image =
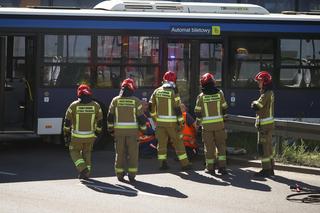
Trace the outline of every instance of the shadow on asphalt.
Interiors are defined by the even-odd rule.
[[[120,184],[116,184],[114,185],[96,180],[92,179],[87,180],[81,181],[82,184],[95,191],[103,193],[114,194],[133,197],[133,196],[137,196],[140,192],[138,191],[156,195],[173,197],[180,198],[187,198],[188,196],[171,187],[163,187],[155,185],[150,183],[140,181],[136,181],[133,183],[128,182],[130,181],[124,181],[124,183],[126,183],[131,184],[133,188]]]

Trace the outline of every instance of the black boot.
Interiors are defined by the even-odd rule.
[[[136,180],[135,179],[135,175],[129,174],[128,176],[130,183],[134,183]]]
[[[192,169],[192,165],[190,163],[186,165],[181,167],[182,170],[184,171],[191,170]]]
[[[88,168],[86,168],[80,172],[78,176],[78,179],[83,180],[88,180],[89,178],[89,172]]]
[[[126,180],[124,178],[125,174],[123,173],[119,173],[117,174],[117,178],[120,182],[124,182]]]
[[[213,169],[205,169],[205,173],[212,175],[215,175],[215,170]]]
[[[220,173],[222,175],[228,175],[228,173],[225,167],[222,167],[218,169],[218,173]]]
[[[163,160],[160,167],[158,168],[161,170],[168,170],[169,168],[169,167],[166,160]]]
[[[260,170],[261,171],[255,173],[254,176],[257,177],[269,177],[274,175],[274,171],[271,169],[264,169]]]

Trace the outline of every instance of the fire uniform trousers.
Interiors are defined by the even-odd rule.
[[[257,101],[253,101],[253,105],[255,105],[256,113],[256,121],[255,125],[258,130],[258,142],[257,140],[258,153],[261,157],[262,169],[272,169],[274,162],[273,158],[272,141],[272,135],[274,127],[274,94],[272,90],[268,90],[262,93]]]
[[[167,160],[167,146],[170,137],[170,140],[174,145],[177,156],[180,161],[182,167],[189,166],[189,161],[183,144],[182,137],[181,128],[183,128],[183,120],[182,113],[180,107],[181,100],[179,95],[174,88],[170,87],[166,87],[166,83],[164,85],[156,89],[153,93],[149,101],[151,106],[151,115],[157,124],[156,131],[156,137],[158,141],[158,159],[161,167]]]
[[[203,93],[199,94],[197,98],[195,109],[195,114],[197,118],[197,122],[202,126],[202,140],[204,144],[204,149],[206,161],[206,170],[214,170],[214,166],[216,158],[216,147],[218,151],[218,164],[219,168],[226,168],[226,133],[224,129],[224,124],[223,113],[228,107],[226,102],[222,91],[218,89],[218,93],[206,95]]]
[[[112,101],[109,108],[108,116],[107,120],[108,124],[108,130],[112,132],[114,131],[116,156],[115,157],[115,172],[117,176],[121,178],[128,172],[129,177],[135,177],[137,173],[138,169],[138,140],[139,126],[141,131],[145,131],[146,127],[141,103],[139,99],[133,96],[125,97],[116,96]]]
[[[64,128],[64,132],[71,132],[71,141],[69,145],[69,149],[70,155],[78,171],[80,172],[87,168],[90,173],[91,169],[91,154],[94,141],[96,137],[96,133],[100,133],[101,131],[103,114],[99,104],[93,100],[89,103],[82,103],[78,100],[73,102],[67,109],[65,117],[65,121],[70,121],[71,125],[65,123]]]

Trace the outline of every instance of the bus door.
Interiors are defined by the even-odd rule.
[[[193,109],[195,105],[196,98],[200,91],[199,79],[202,74],[209,72],[215,74],[217,81],[217,85],[221,86],[222,57],[222,42],[218,41],[186,40],[168,40],[167,45],[167,69],[176,72],[177,76],[177,86],[183,103],[191,109]]]
[[[0,119],[0,132],[31,132],[34,128],[34,95],[36,78],[35,65],[35,37],[31,36],[13,36],[1,36],[0,43],[0,68],[1,72],[0,85]]]

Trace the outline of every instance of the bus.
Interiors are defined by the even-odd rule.
[[[118,95],[120,82],[127,77],[133,78],[138,86],[136,94],[139,98],[149,98],[154,89],[161,84],[163,74],[169,70],[176,72],[178,89],[183,101],[192,113],[196,98],[200,91],[199,79],[202,74],[209,72],[215,75],[217,85],[224,91],[229,107],[228,114],[254,116],[255,112],[250,107],[250,103],[260,95],[257,86],[252,77],[261,70],[269,72],[273,77],[275,96],[275,116],[278,118],[320,122],[320,16],[310,13],[287,12],[282,14],[272,14],[260,6],[248,4],[233,4],[154,1],[112,0],[99,3],[93,9],[29,7],[25,8],[0,8],[0,135],[17,134],[33,134],[43,136],[61,135],[63,119],[67,107],[76,97],[76,86],[81,83],[88,83],[93,87],[95,99],[106,109],[114,96]]]

